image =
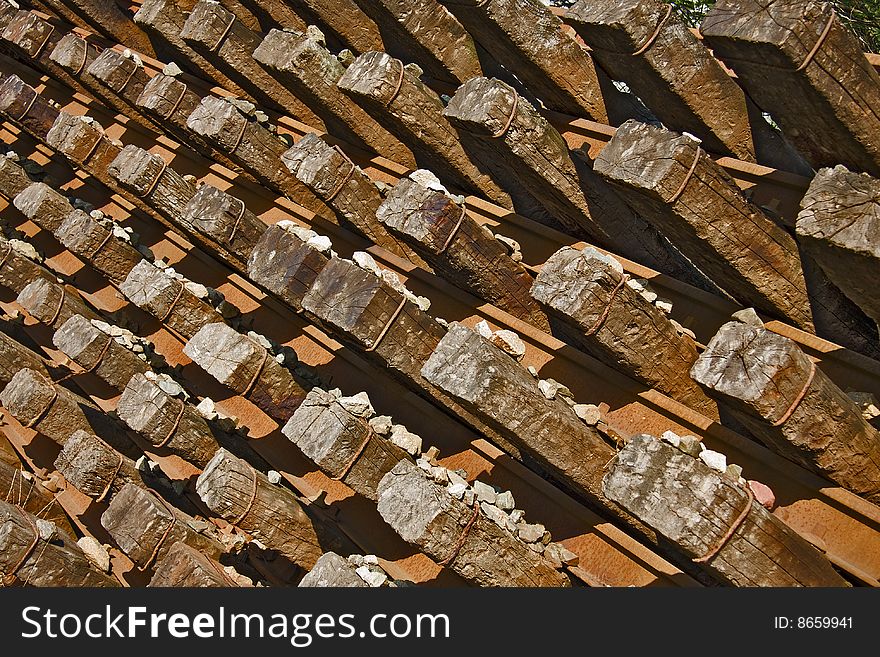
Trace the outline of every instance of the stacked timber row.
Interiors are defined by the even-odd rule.
[[[46,168],[10,153],[0,158],[0,383],[10,461],[0,461],[0,485],[5,485],[3,583],[180,586],[383,586],[409,582],[487,586],[531,586],[676,581],[743,586],[842,586],[880,580],[880,535],[873,520],[880,495],[880,441],[872,392],[880,393],[878,306],[869,282],[876,259],[878,103],[880,80],[840,21],[822,2],[718,3],[702,25],[706,44],[690,34],[668,5],[651,0],[582,1],[562,21],[537,0],[246,1],[179,3],[147,0],[133,16],[104,2],[44,3],[54,16],[0,2],[0,111],[5,139]],[[647,107],[617,88],[623,80]],[[550,532],[572,535],[563,546]]]
[[[626,122],[596,160],[596,171],[620,189],[627,203],[669,236],[685,255],[720,287],[737,300],[782,318],[805,330],[821,333],[868,354],[877,355],[877,337],[864,315],[835,288],[807,278],[808,266],[801,259],[796,241],[746,199],[722,168],[708,157],[699,142],[690,137],[635,122]]]

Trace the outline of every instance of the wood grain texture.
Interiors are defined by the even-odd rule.
[[[25,83],[15,74],[9,74],[0,83],[0,112],[19,125],[29,134],[42,141],[59,114],[59,110],[51,105],[30,86]]]
[[[37,225],[53,234],[59,227],[66,216],[74,209],[68,199],[48,185],[42,182],[35,182],[15,197],[13,201],[16,208]]]
[[[623,276],[608,261],[608,257],[590,248],[581,251],[564,246],[545,262],[531,289],[532,296],[545,307],[550,314],[556,333],[616,369],[644,384],[654,388],[711,418],[718,418],[717,405],[704,394],[687,373],[698,356],[695,341],[687,335],[679,333],[666,314],[625,283]]]
[[[89,24],[115,41],[149,56],[154,56],[156,52],[149,38],[123,9],[113,0],[70,0],[70,6],[88,20]]]
[[[408,167],[414,167],[415,161],[412,152],[401,142],[337,87],[337,83],[345,71],[345,67],[325,46],[310,35],[300,32],[270,30],[254,52],[254,59],[272,72],[277,79],[311,107],[314,112],[320,115],[328,132],[352,144],[363,147]]]
[[[333,551],[347,555],[357,551],[352,542],[330,521],[312,509],[301,505],[294,494],[284,487],[271,484],[266,476],[224,450],[220,450],[197,479],[197,490],[203,502],[215,513],[244,530],[300,567],[310,570],[324,551]]]
[[[150,369],[147,363],[130,350],[119,344],[109,335],[99,329],[83,316],[75,315],[58,327],[52,338],[53,343],[61,352],[86,371],[91,372],[117,390],[123,390],[133,375],[146,372]]]
[[[500,527],[480,511],[465,534],[465,528],[474,516],[474,510],[462,501],[451,496],[413,463],[401,461],[379,483],[378,509],[384,520],[406,541],[414,545],[438,562],[451,558],[448,566],[467,581],[479,586],[564,587],[571,585],[566,575],[557,570],[541,555],[534,552],[507,530]],[[462,539],[461,548],[455,553],[455,548]]]
[[[308,393],[304,401],[283,427],[282,432],[293,443],[328,476],[339,479],[353,490],[371,500],[376,501],[378,481],[401,460],[412,460],[404,450],[377,434],[365,419],[351,414],[330,394],[316,387]]]
[[[360,54],[374,50],[384,50],[385,46],[383,36],[375,22],[364,13],[355,0],[287,0],[296,10],[296,11],[341,42],[355,54]]]
[[[651,436],[640,435],[633,438],[614,460],[604,481],[605,493],[653,527],[691,558],[701,558],[723,542],[722,548],[703,567],[720,581],[733,586],[849,586],[819,551],[750,497],[739,483],[712,470],[700,461]],[[727,542],[721,541],[747,505],[749,512]]]
[[[62,154],[71,162],[93,175],[101,182],[115,190],[121,189],[116,179],[108,173],[108,167],[121,152],[122,147],[108,138],[100,124],[84,117],[71,115],[61,112],[45,136],[45,143],[56,151]]]
[[[108,167],[107,171],[123,188],[144,202],[173,225],[186,225],[183,210],[196,192],[195,184],[189,180],[185,179],[161,157],[130,143],[124,147]]]
[[[254,340],[239,333],[225,324],[214,323],[203,326],[185,345],[184,353],[198,365],[221,383],[247,398],[271,417],[281,422],[286,421],[301,404],[306,395],[305,383],[276,361],[274,356]]]
[[[797,242],[749,201],[726,172],[701,151],[691,137],[629,121],[621,127],[596,160],[596,170],[619,189],[631,206],[650,220],[715,283],[739,301],[787,321],[807,331],[815,332],[863,352],[877,351],[870,324],[858,315],[858,309],[840,303],[841,293],[832,287],[808,287]]]
[[[21,369],[0,393],[0,404],[22,425],[40,433],[62,446],[72,434],[79,430],[102,435],[116,447],[132,448],[130,441],[116,425],[90,402],[63,387],[56,384],[34,370]]]
[[[94,500],[109,501],[128,484],[145,488],[145,474],[137,470],[134,459],[118,452],[96,435],[82,430],[76,430],[65,443],[54,463],[55,468],[63,475],[67,483]]]
[[[581,497],[614,516],[634,530],[650,538],[650,532],[604,496],[601,483],[604,467],[615,456],[615,449],[594,428],[584,424],[561,398],[547,399],[538,388],[536,380],[510,356],[462,324],[452,323],[449,330],[422,369],[422,376],[500,432],[507,440],[532,458],[538,467]]]
[[[173,397],[162,390],[156,382],[149,380],[144,374],[138,373],[131,377],[117,403],[116,413],[131,429],[147,439],[151,444],[163,447],[199,468],[204,468],[219,448],[219,443],[206,421],[191,404],[180,398]]]
[[[101,83],[115,95],[122,99],[127,105],[126,115],[138,117],[141,122],[158,134],[164,132],[162,124],[151,120],[143,115],[136,102],[150,78],[143,65],[131,58],[125,57],[122,53],[112,49],[105,49],[88,66],[86,73]]]
[[[341,223],[352,228],[375,244],[418,265],[427,267],[426,263],[407,245],[389,233],[375,215],[382,201],[382,194],[370,178],[346,156],[313,133],[308,133],[293,146],[282,154],[282,161],[289,171],[332,209]]]
[[[59,326],[75,315],[81,315],[89,319],[98,319],[98,315],[77,293],[58,283],[47,275],[36,278],[21,289],[16,300],[29,314],[39,321],[51,327]]]
[[[819,369],[812,374],[814,366],[808,356],[790,339],[765,329],[731,321],[720,328],[691,370],[691,376],[712,395],[734,410],[753,434],[779,454],[875,502],[880,501],[880,433],[864,419],[858,406]]]
[[[411,245],[432,267],[435,271],[454,284],[541,330],[549,331],[548,318],[528,293],[533,279],[524,267],[509,256],[506,248],[467,214],[464,204],[460,205],[445,193],[429,189],[410,179],[401,179],[389,193],[375,215],[389,229]]]
[[[232,13],[223,8],[220,4],[201,0],[193,8],[180,33],[180,37],[193,48],[211,61],[250,95],[262,104],[289,115],[319,129],[325,129],[322,120],[303,102],[267,73],[252,57],[261,39],[259,35],[250,29]]]
[[[130,272],[143,258],[140,252],[129,243],[113,235],[111,228],[106,227],[82,210],[74,210],[66,215],[54,233],[60,243],[94,268],[114,284],[118,285],[125,280]]]
[[[854,173],[840,165],[820,170],[813,180],[801,203],[801,211],[798,216],[796,227],[798,239],[808,253],[822,268],[835,285],[876,322],[880,324],[880,290],[874,286],[874,275],[880,266],[880,180],[865,174]]]
[[[833,9],[830,3],[813,2],[805,4],[796,0],[724,0],[717,3],[704,19],[700,29],[707,44],[717,56],[736,72],[738,81],[761,108],[770,113],[786,135],[815,168],[839,164],[880,177],[880,77],[863,55],[860,42],[836,16],[831,21],[829,31],[812,59],[807,61],[829,23]]]
[[[488,175],[475,164],[460,143],[455,130],[443,115],[444,103],[434,91],[422,83],[417,74],[405,68],[401,69],[402,62],[384,53],[372,52],[360,56],[348,67],[337,83],[340,89],[360,103],[413,151],[419,166],[432,170],[447,183],[486,197],[506,207],[510,207],[510,196]]]
[[[326,255],[309,246],[293,233],[278,225],[274,225],[265,230],[249,256],[247,264],[248,276],[255,282],[279,297],[298,312],[302,310],[303,299],[322,270],[329,260]]]
[[[177,55],[175,59],[180,66],[197,75],[206,75],[219,84],[234,93],[247,96],[246,92],[233,81],[207,58],[202,56],[183,39],[180,35],[187,18],[183,5],[176,0],[143,0],[133,18],[134,22],[140,26],[152,37],[164,43],[168,49]]]
[[[542,99],[549,108],[577,116],[583,116],[602,123],[608,123],[609,116],[595,66],[589,53],[564,30],[560,19],[538,0],[489,0],[483,3],[476,0],[444,0],[444,4],[450,9],[480,44],[499,62],[518,77],[534,96]]]
[[[689,29],[687,24],[674,13],[667,16],[668,5],[660,0],[603,0],[588,2],[581,0],[567,11],[566,20],[591,48],[591,55],[613,79],[624,81],[669,129],[693,134],[703,139],[705,147],[713,153],[731,155],[745,161],[755,161],[755,147],[745,94],[712,56],[710,52]],[[762,120],[755,127],[769,133],[769,125]]]
[[[18,252],[12,244],[4,238],[0,238],[0,258],[4,258],[0,267],[0,285],[17,294],[21,293],[27,287],[34,285],[33,291],[42,287],[36,284],[38,280],[43,279],[49,286],[56,285],[56,276],[46,268]]]
[[[249,210],[241,200],[208,184],[201,184],[184,209],[183,213],[185,224],[198,233],[208,238],[222,257],[240,271],[246,271],[248,258],[267,229],[266,224]]]
[[[350,261],[333,257],[324,267],[303,300],[303,310],[335,337],[375,363],[387,368],[392,376],[409,386],[455,419],[463,421],[516,457],[520,458],[520,451],[496,429],[465,408],[450,395],[422,377],[422,368],[447,330],[377,275],[362,269]]]
[[[419,65],[429,76],[448,83],[459,84],[473,77],[483,74],[474,39],[451,12],[436,0],[358,0],[358,4],[382,29],[386,46],[385,50]]]
[[[123,295],[132,303],[160,320],[168,327],[188,339],[192,337],[203,325],[223,321],[222,317],[218,311],[188,290],[183,282],[173,277],[143,259],[139,264],[134,267],[119,287]]]
[[[280,159],[288,147],[287,143],[271,132],[266,127],[239,111],[229,100],[210,95],[205,97],[187,119],[187,127],[230,157],[262,183],[312,211],[324,215],[329,213],[325,205],[304,185],[292,176]]]
[[[185,513],[162,500],[153,493],[129,482],[113,498],[110,504],[101,517],[101,523],[121,550],[142,570],[147,570],[163,560],[177,541],[183,542],[211,558],[217,558],[225,552],[223,546],[213,538],[199,533],[192,526],[193,519]]]
[[[5,586],[18,582],[37,587],[98,587],[102,588],[119,586],[118,580],[98,570],[75,543],[72,537],[61,530],[55,525],[5,502],[0,502],[0,572],[3,576]]]
[[[4,331],[0,332],[0,384],[6,385],[20,369],[28,369],[36,372],[50,379],[49,364],[45,358],[19,342],[5,332],[6,327],[3,326]]]
[[[236,587],[240,586],[223,571],[223,567],[218,561],[207,556],[183,542],[179,541],[172,545],[162,560],[157,563],[148,587],[153,588],[173,587],[178,588],[217,588]]]
[[[671,275],[686,279],[693,278],[693,269],[657,231],[622,201],[608,185],[592,172],[590,163],[571,154],[562,136],[525,98],[519,97],[512,87],[495,79],[473,78],[459,88],[443,112],[457,128],[482,142],[517,173],[516,184],[528,186],[530,192],[570,234],[613,249],[618,253]]]

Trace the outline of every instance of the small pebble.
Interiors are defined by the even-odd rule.
[[[595,426],[601,420],[601,412],[598,406],[591,404],[575,404],[572,408],[576,415],[589,426]]]
[[[496,495],[495,506],[505,511],[512,511],[515,507],[515,501],[511,491],[505,491]]]
[[[478,500],[482,502],[486,502],[490,504],[495,504],[497,497],[496,491],[490,486],[478,480],[475,480],[472,485],[473,490],[476,495]]]
[[[674,432],[670,430],[666,430],[661,436],[661,440],[665,441],[677,448],[680,447],[681,438]]]
[[[102,572],[109,572],[110,568],[110,556],[107,550],[95,538],[88,536],[84,536],[77,540],[77,544],[83,552],[98,568]]]
[[[389,434],[393,425],[391,417],[386,415],[372,417],[369,421],[369,424],[377,434],[384,436]]]
[[[482,337],[487,339],[491,339],[492,335],[492,331],[488,324],[485,320],[482,320],[475,325],[474,330]]]
[[[748,480],[748,485],[755,497],[755,499],[767,509],[772,510],[776,502],[775,495],[770,487],[760,482]]]
[[[518,527],[518,537],[525,542],[530,543],[540,541],[543,537],[546,530],[544,526],[540,524],[523,524]]]
[[[499,330],[491,334],[489,341],[496,346],[500,348],[517,360],[521,360],[524,356],[526,352],[525,344],[517,334],[508,330]]]
[[[716,471],[724,473],[727,468],[727,460],[724,454],[711,450],[706,449],[700,453],[699,458],[709,467]]]

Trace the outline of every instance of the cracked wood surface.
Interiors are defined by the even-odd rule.
[[[460,84],[475,76],[484,75],[474,39],[451,12],[437,0],[356,0],[361,7],[382,29],[386,50],[408,61],[415,62],[432,77],[449,83]]]
[[[89,319],[98,319],[96,312],[79,296],[78,292],[72,291],[65,286],[56,282],[54,277],[47,273],[47,277],[38,277],[21,289],[16,300],[31,316],[50,327],[60,326],[74,315],[81,315]]]
[[[596,68],[589,53],[566,32],[560,19],[538,0],[441,0],[472,34],[477,42],[508,70],[514,72],[532,94],[544,101],[548,108],[604,123],[609,123],[609,109],[606,105]]]
[[[803,263],[796,241],[746,198],[726,172],[703,152],[692,138],[663,129],[630,122],[621,127],[596,160],[596,171],[616,186],[635,210],[652,221],[699,268],[722,289],[739,301],[790,322],[804,330],[817,332],[868,355],[878,354],[877,340],[868,319],[833,286],[823,285],[814,276],[804,277],[810,263]]]
[[[326,206],[311,190],[292,175],[282,162],[282,154],[289,148],[289,144],[268,130],[265,126],[245,115],[228,100],[209,95],[204,97],[187,119],[187,127],[225,153],[253,175],[259,182],[280,193],[315,213],[326,216],[329,212]]]
[[[195,363],[218,381],[249,400],[271,417],[280,422],[286,421],[300,405],[306,396],[304,386],[308,385],[275,360],[275,356],[251,338],[241,334],[225,324],[214,323],[203,326],[184,346],[184,353]]]
[[[126,57],[120,52],[109,48],[102,51],[95,60],[90,63],[86,71],[93,78],[97,80],[128,105],[125,114],[136,117],[147,127],[159,134],[164,131],[162,125],[144,116],[137,104],[137,100],[149,80],[149,76],[143,65],[132,58]]]
[[[115,226],[108,228],[82,210],[74,210],[68,213],[54,232],[55,237],[61,244],[104,275],[113,285],[118,285],[125,280],[130,272],[143,258],[140,252],[129,243],[116,237],[113,233]]]
[[[265,230],[249,256],[247,266],[248,275],[254,281],[280,298],[298,312],[302,311],[303,300],[329,259],[326,255],[309,246],[293,233],[278,225],[274,225]]]
[[[14,576],[20,582],[37,587],[116,587],[120,584],[115,578],[98,570],[76,544],[71,536],[53,524],[48,522],[5,502],[0,502],[0,572],[5,577]]]
[[[607,498],[602,491],[601,481],[605,465],[615,456],[615,449],[594,428],[584,424],[561,398],[547,399],[538,388],[536,380],[510,356],[465,326],[454,322],[422,369],[422,376],[500,432],[507,440],[532,458],[539,468],[582,498],[599,507],[633,531],[655,541],[652,533]]]
[[[304,401],[283,427],[282,433],[330,477],[339,479],[354,491],[375,502],[377,498],[377,487],[383,476],[402,460],[413,461],[404,450],[376,433],[365,419],[351,414],[330,394],[316,387],[308,393]]]
[[[738,81],[761,108],[770,113],[786,135],[815,168],[839,164],[880,177],[880,77],[865,57],[858,39],[832,13],[831,3],[811,2],[806,4],[798,0],[721,0],[704,18],[700,30],[709,48],[736,72]],[[819,49],[808,59],[818,43]]]
[[[690,375],[711,394],[737,412],[737,416],[755,436],[779,454],[876,503],[880,500],[880,433],[862,417],[860,408],[819,369],[815,369],[810,359],[792,340],[766,330],[737,322],[730,322],[721,328],[692,368]]]
[[[385,226],[405,240],[427,260],[435,271],[454,284],[541,330],[549,331],[548,318],[528,293],[533,279],[526,269],[509,256],[505,247],[466,213],[465,207],[457,203],[445,193],[429,189],[410,179],[401,179],[389,193],[375,215]]]
[[[193,8],[180,33],[180,37],[207,58],[263,105],[292,116],[318,129],[325,129],[322,120],[305,104],[276,80],[254,60],[253,55],[261,40],[260,36],[249,28],[233,14],[216,3],[200,0]]]
[[[258,62],[271,70],[274,76],[320,115],[328,132],[341,138],[348,143],[365,148],[408,167],[415,166],[414,153],[336,86],[345,71],[345,66],[324,45],[308,34],[286,31],[270,30],[254,53],[254,57]]]
[[[615,369],[685,404],[710,418],[718,418],[717,405],[705,395],[687,373],[699,354],[694,340],[685,334],[680,334],[665,313],[627,284],[620,273],[609,263],[609,258],[590,248],[581,251],[564,246],[545,262],[531,289],[532,296],[548,310],[556,333]]]
[[[119,344],[110,336],[96,327],[86,318],[76,314],[58,327],[52,338],[52,342],[60,351],[83,369],[90,372],[117,390],[123,390],[133,375],[146,372],[150,369],[149,365],[130,350]]]
[[[337,83],[340,89],[362,103],[369,112],[413,150],[418,164],[436,172],[441,179],[469,191],[482,195],[506,207],[510,206],[510,196],[472,160],[461,144],[456,131],[444,115],[444,103],[434,91],[421,82],[417,74],[407,68],[401,61],[381,52],[371,52],[360,56],[348,67]]]
[[[375,244],[418,265],[427,267],[426,263],[408,246],[390,233],[376,217],[376,212],[381,204],[383,197],[376,184],[356,165],[345,155],[328,144],[317,135],[310,132],[282,155],[282,161],[289,171],[329,206],[344,225],[349,226]]]
[[[685,280],[693,280],[695,276],[692,266],[646,221],[631,210],[603,180],[592,171],[592,165],[584,157],[571,153],[559,132],[525,99],[520,97],[512,87],[495,79],[474,78],[460,87],[443,113],[458,129],[480,140],[517,172],[516,184],[528,186],[530,192],[571,235],[586,238],[646,265]]]
[[[193,519],[181,510],[160,499],[156,494],[129,482],[114,497],[101,517],[101,524],[121,550],[142,570],[146,570],[164,559],[176,542],[181,541],[212,558],[217,558],[225,552],[223,546],[212,538],[197,532],[191,525]]]
[[[865,174],[854,173],[839,165],[833,168],[819,170],[802,201],[796,225],[797,237],[807,252],[822,268],[835,285],[876,322],[880,324],[880,289],[876,288],[875,272],[880,271],[880,180]]]
[[[820,552],[764,508],[736,482],[710,469],[700,461],[651,436],[640,435],[633,438],[612,463],[603,485],[607,495],[621,504],[672,542],[690,558],[701,558],[720,544],[720,550],[703,567],[720,581],[733,586],[849,586]],[[722,541],[729,528],[733,527],[747,505],[749,512],[727,542]]]
[[[173,544],[163,559],[156,564],[153,576],[148,584],[150,588],[172,587],[203,588],[215,588],[236,587],[241,586],[232,580],[223,570],[223,566],[220,562],[205,555],[183,542],[179,541]]]
[[[129,483],[141,487],[145,486],[144,476],[137,468],[133,459],[118,452],[96,435],[83,430],[76,430],[65,443],[53,465],[64,477],[66,482],[94,500],[109,501]]]
[[[119,287],[123,295],[132,303],[155,317],[168,327],[187,339],[193,336],[203,325],[216,322],[223,322],[222,315],[211,306],[188,290],[183,281],[174,278],[143,259],[138,265],[133,268],[126,279]]]
[[[77,429],[99,435],[119,450],[130,452],[134,446],[121,427],[90,402],[32,370],[22,368],[0,393],[0,404],[23,426],[38,432],[62,446]]]
[[[283,486],[271,484],[266,476],[221,448],[198,478],[196,486],[198,494],[211,511],[239,527],[302,568],[311,569],[324,551],[355,553],[357,549],[335,524],[317,510],[301,504],[293,493]]]
[[[443,487],[428,479],[425,472],[412,463],[402,460],[379,482],[378,497],[378,510],[382,517],[406,541],[414,545],[438,562],[451,558],[448,567],[471,583],[480,586],[570,587],[567,576],[553,567],[551,563],[479,511],[473,523],[474,512],[473,508],[449,495]],[[462,545],[456,550],[460,540]]]
[[[186,21],[187,15],[183,9],[185,7],[177,0],[142,0],[139,9],[133,18],[134,22],[144,28],[147,33],[165,44],[167,48],[179,56],[175,58],[181,67],[188,69],[193,75],[206,75],[218,84],[234,93],[247,96],[246,92],[205,57],[192,48],[180,35]]]
[[[158,384],[150,380],[144,374],[138,373],[131,377],[117,403],[116,411],[119,417],[134,431],[145,438],[154,446],[163,447],[199,468],[204,468],[219,448],[218,440],[205,420],[194,407],[183,399],[171,396],[162,390]]]

